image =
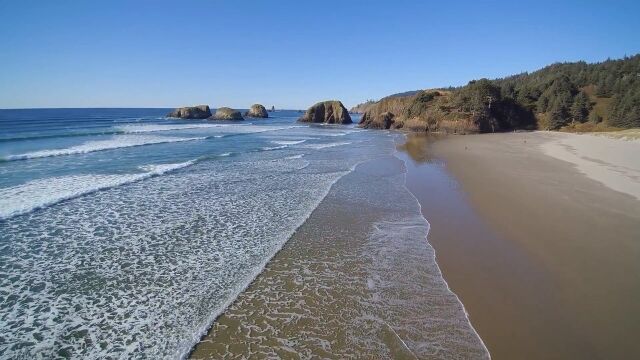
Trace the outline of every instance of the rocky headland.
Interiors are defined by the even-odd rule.
[[[532,112],[510,100],[502,97],[500,93],[500,88],[494,85],[487,80],[479,80],[457,90],[424,90],[413,95],[388,97],[382,99],[370,107],[364,114],[359,124],[359,127],[377,129],[400,129],[418,132],[437,132],[462,134],[505,131],[516,129],[535,129],[535,118]]]
[[[585,62],[556,63],[531,73],[524,73],[493,80],[483,79],[470,81],[467,85],[454,88],[413,91],[392,95],[375,102],[368,101],[353,108],[354,112],[365,112],[359,125],[364,128],[402,129],[419,132],[438,132],[463,134],[537,129],[576,132],[598,132],[640,127],[640,77],[636,76],[640,71],[640,54],[621,59],[589,64]]]

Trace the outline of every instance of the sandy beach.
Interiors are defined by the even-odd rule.
[[[429,239],[436,251],[436,258],[450,287],[461,299],[470,316],[471,321],[495,359],[624,359],[640,352],[637,336],[640,330],[640,203],[638,199],[640,143],[603,136],[534,132],[461,136],[436,140],[411,136],[406,146],[408,172],[407,185],[420,201],[423,213],[431,225]]]
[[[486,348],[470,325],[462,305],[444,281],[433,257],[433,249],[426,241],[428,224],[421,215],[418,203],[404,185],[404,163],[391,155],[384,155],[359,165],[335,184],[327,196],[258,277],[215,322],[209,332],[191,353],[191,359],[252,358],[314,359],[489,359]]]

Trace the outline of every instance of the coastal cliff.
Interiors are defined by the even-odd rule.
[[[399,129],[421,132],[440,132],[466,134],[471,133],[502,131],[516,129],[533,129],[535,125],[535,118],[533,113],[508,100],[501,97],[499,88],[493,85],[487,79],[469,83],[465,88],[456,91],[440,90],[425,90],[414,95],[383,98],[364,113],[359,125],[364,128]]]
[[[566,131],[606,131],[627,128],[640,127],[640,76],[640,54],[631,57],[592,64],[582,62],[553,64],[537,71],[493,80],[483,79],[470,81],[467,85],[455,88],[414,91],[390,96],[373,103],[367,102],[353,108],[357,111],[365,109],[360,126],[366,128],[404,129],[421,132],[432,131],[454,133],[496,132],[523,129],[559,130]]]
[[[347,110],[340,101],[323,101],[315,104],[309,108],[303,116],[298,119],[299,122],[321,123],[334,124],[351,124],[352,120]]]

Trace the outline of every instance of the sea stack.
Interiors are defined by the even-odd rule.
[[[215,115],[212,116],[211,119],[216,120],[245,120],[240,112],[230,108],[226,107],[222,107],[217,109]]]
[[[326,101],[317,103],[309,108],[303,116],[298,119],[299,122],[324,123],[331,124],[351,124],[352,120],[348,112],[348,111],[340,101]]]
[[[178,108],[166,115],[168,117],[187,119],[204,119],[208,118],[212,115],[210,109],[208,105],[200,105],[198,106],[188,107],[184,107]]]
[[[268,118],[268,113],[266,109],[263,105],[259,104],[255,104],[251,106],[251,108],[243,115],[247,117],[258,118]]]
[[[366,112],[363,116],[358,126],[363,128],[376,129],[390,129],[394,122],[394,114],[390,112],[386,112],[379,114],[371,114],[370,112]]]

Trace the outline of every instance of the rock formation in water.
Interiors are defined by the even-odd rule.
[[[204,119],[208,118],[212,115],[210,109],[208,105],[200,105],[198,106],[188,107],[184,107],[178,108],[168,114],[167,116],[170,117],[186,119]]]
[[[390,112],[383,112],[385,113],[377,114],[365,113],[359,123],[359,127],[374,129],[390,129],[394,123],[394,119],[395,115]]]
[[[268,118],[268,113],[266,109],[263,105],[259,104],[253,104],[249,110],[249,111],[245,112],[244,116],[248,117],[259,118]]]
[[[226,107],[222,107],[217,109],[215,115],[212,116],[211,119],[216,120],[245,120],[240,112],[230,108]]]
[[[304,115],[297,120],[300,122],[322,123],[335,124],[351,124],[352,120],[348,112],[348,111],[340,101],[326,101],[317,103],[308,109]]]

